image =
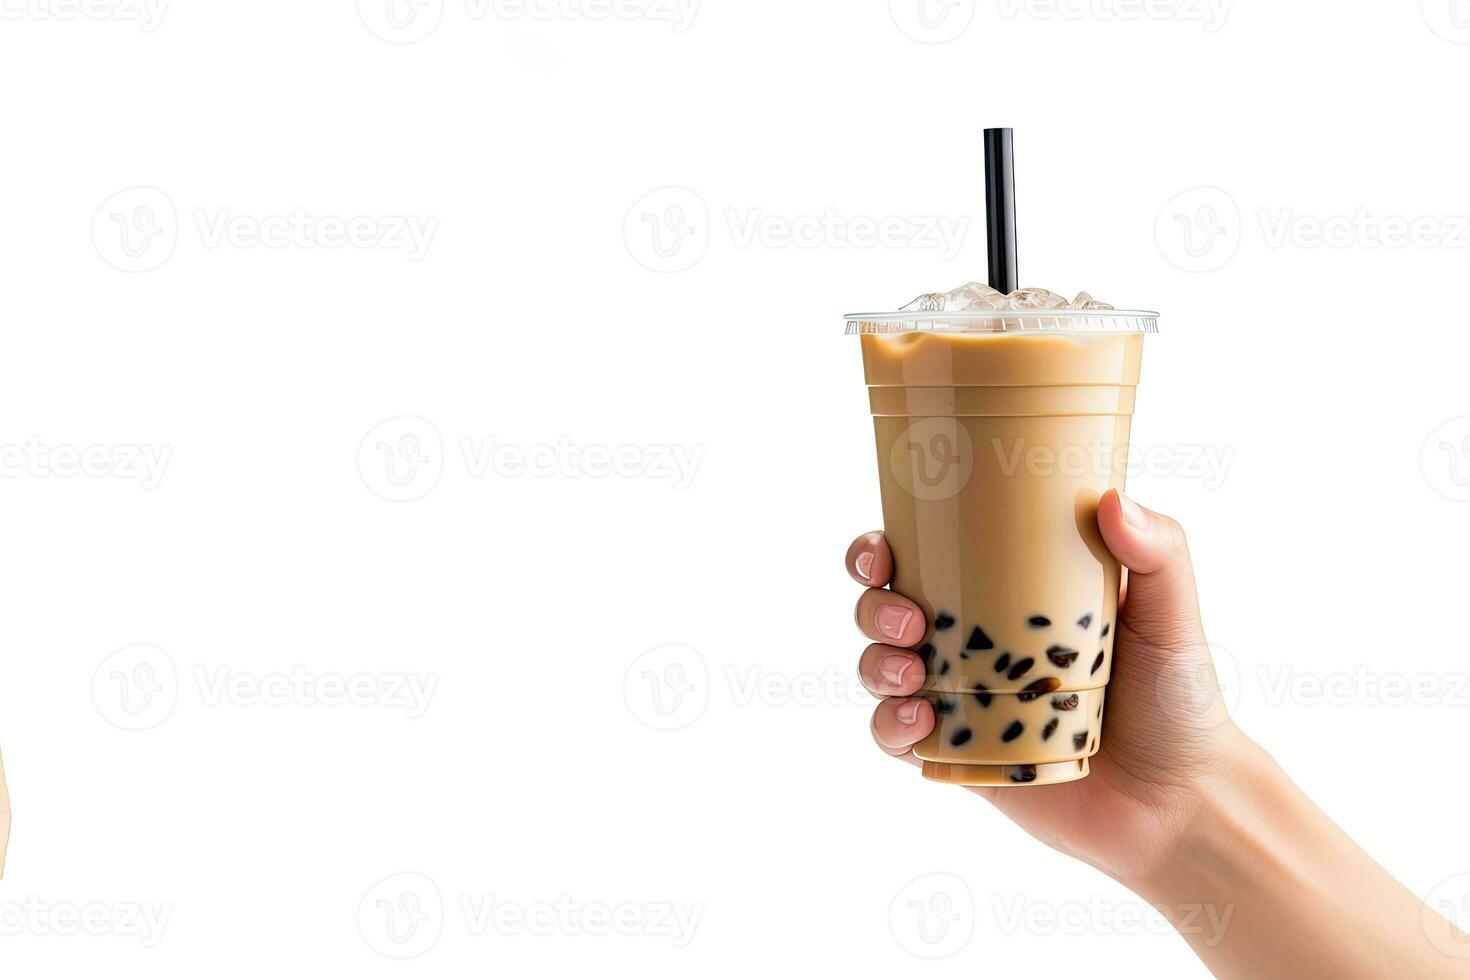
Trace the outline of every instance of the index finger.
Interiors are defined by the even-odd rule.
[[[891,553],[881,530],[860,535],[850,546],[846,554],[845,563],[849,574],[858,582],[866,586],[875,588],[885,586],[891,579],[893,566]]]

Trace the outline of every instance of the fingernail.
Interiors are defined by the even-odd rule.
[[[911,658],[896,654],[885,656],[880,663],[880,673],[891,684],[898,686],[902,684],[906,670],[914,663]]]
[[[864,581],[871,581],[871,572],[875,557],[874,553],[870,552],[863,552],[857,556],[855,563],[855,567],[858,574]]]
[[[875,615],[875,621],[878,628],[885,636],[897,640],[902,636],[907,625],[913,615],[913,611],[901,606],[889,605],[880,606]]]
[[[1136,528],[1143,529],[1147,527],[1148,523],[1147,517],[1142,508],[1120,491],[1118,497],[1121,509],[1122,516],[1126,523]]]
[[[896,712],[899,721],[906,726],[914,724],[918,717],[920,702],[917,700],[910,700],[900,705]]]

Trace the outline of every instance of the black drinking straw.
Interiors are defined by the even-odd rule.
[[[984,131],[989,277],[989,286],[1007,295],[1018,289],[1017,249],[1015,221],[1015,193],[1012,130],[1008,128],[991,128]]]

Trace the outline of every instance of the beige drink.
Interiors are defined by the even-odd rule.
[[[1120,570],[1096,531],[1097,501],[1110,488],[1122,488],[1143,333],[1154,328],[1152,316],[1105,310],[901,315],[885,324],[857,318],[874,421],[886,535],[895,559],[894,589],[921,605],[931,626],[919,651],[928,668],[923,694],[935,707],[936,728],[914,749],[930,779],[973,785],[1045,784],[1084,778],[1100,745],[1105,689],[1111,671]]]

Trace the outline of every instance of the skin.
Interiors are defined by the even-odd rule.
[[[1178,523],[1111,490],[1099,504],[1098,525],[1107,547],[1128,571],[1119,613],[1105,736],[1086,780],[1025,788],[968,787],[1046,845],[1096,867],[1160,908],[1211,971],[1222,978],[1470,977],[1470,940],[1387,874],[1298,789],[1267,754],[1234,725],[1222,704],[1203,628],[1185,535]],[[856,625],[873,642],[859,658],[862,683],[881,700],[870,721],[874,741],[889,755],[918,767],[912,749],[935,725],[932,707],[916,694],[924,684],[925,666],[912,651],[927,629],[917,605],[884,587],[892,577],[893,558],[880,531],[857,537],[845,556],[849,575],[868,588],[856,604]],[[1199,906],[1226,924],[1223,931],[1200,926]]]
[[[8,842],[11,820],[10,801],[4,771],[3,758],[0,758],[0,879],[4,874],[5,859]]]

